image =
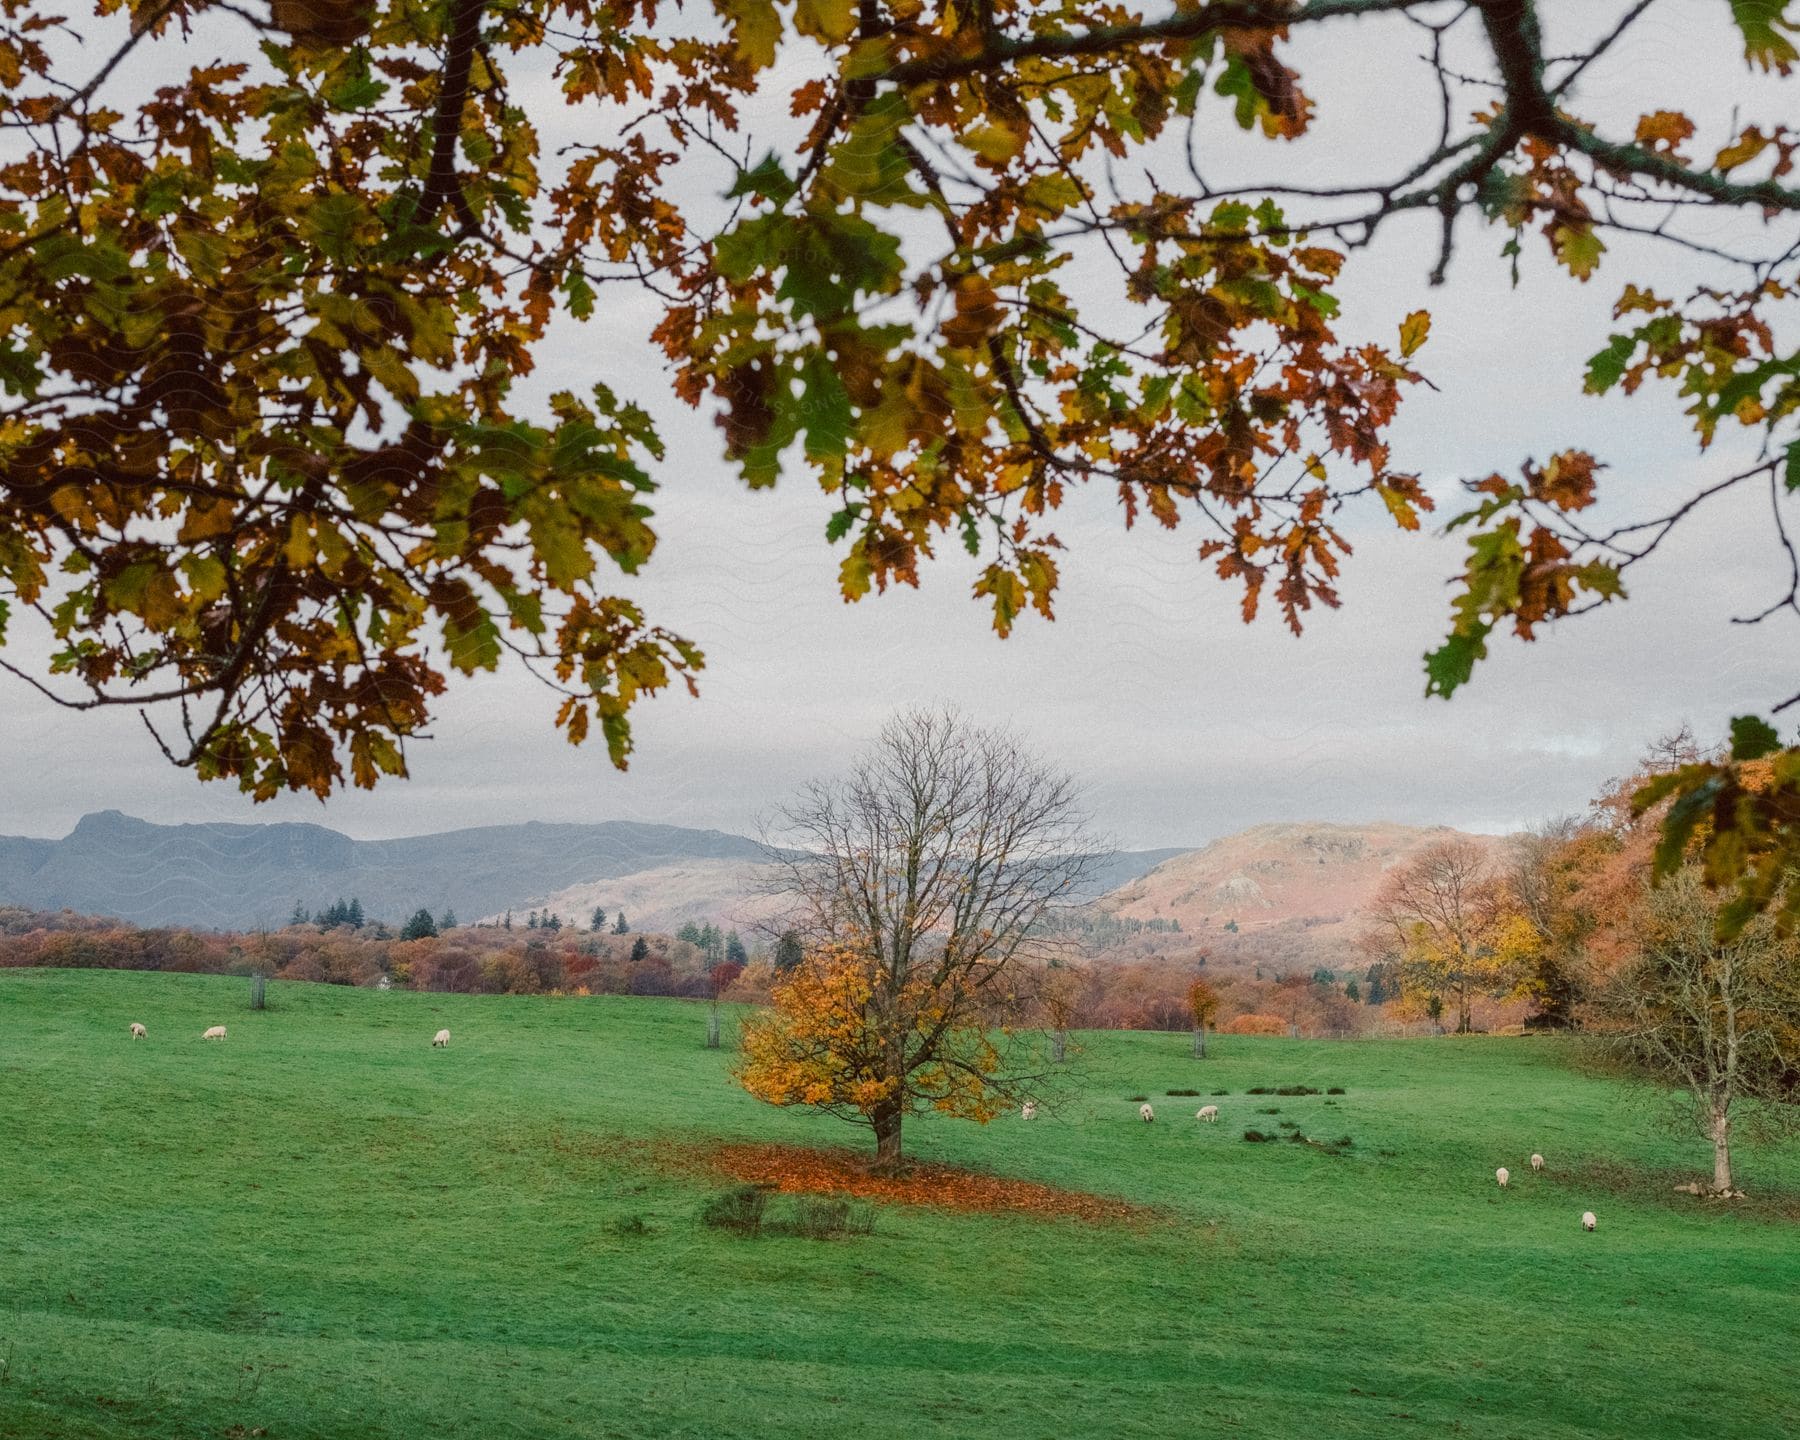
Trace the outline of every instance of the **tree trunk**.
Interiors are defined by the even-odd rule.
[[[1053,1064],[1064,1064],[1066,1059],[1067,1030],[1058,1029],[1052,1033],[1051,1042],[1051,1059]]]
[[[716,1007],[709,1012],[706,1044],[706,1048],[713,1049],[720,1048],[720,1017]]]
[[[1203,1024],[1195,1027],[1193,1033],[1193,1054],[1195,1058],[1206,1059],[1206,1028]]]
[[[1457,1034],[1472,1034],[1471,997],[1466,989],[1459,994],[1459,1014]]]
[[[897,1105],[880,1107],[870,1115],[877,1141],[876,1168],[880,1170],[891,1170],[898,1167],[902,1154],[902,1129],[903,1113]]]
[[[1730,1123],[1726,1101],[1715,1099],[1712,1104],[1709,1128],[1709,1133],[1714,1145],[1714,1169],[1713,1190],[1722,1194],[1733,1189],[1729,1134]]]

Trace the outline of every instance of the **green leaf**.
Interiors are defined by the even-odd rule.
[[[850,398],[830,358],[821,351],[815,351],[807,359],[801,371],[803,391],[799,401],[799,423],[806,435],[805,451],[809,459],[837,458],[844,455],[854,423]]]
[[[595,292],[584,274],[579,269],[572,269],[565,277],[563,287],[571,315],[576,319],[585,320],[591,317],[594,308]]]
[[[0,384],[8,393],[30,399],[35,399],[44,377],[39,367],[38,358],[29,351],[16,347],[10,339],[0,340]]]
[[[1744,37],[1746,59],[1753,65],[1786,75],[1795,61],[1800,59],[1793,42],[1780,32],[1784,30],[1794,32],[1800,27],[1785,17],[1790,0],[1731,0],[1733,21]]]
[[[461,673],[471,674],[478,670],[493,670],[501,657],[501,643],[498,627],[486,612],[477,610],[470,624],[446,616],[443,627],[450,664]]]
[[[1492,628],[1488,623],[1478,621],[1473,628],[1451,634],[1440,648],[1425,655],[1425,667],[1428,678],[1426,694],[1448,698],[1461,686],[1471,679],[1475,663],[1487,656],[1485,638]]]
[[[1248,63],[1242,55],[1231,55],[1214,87],[1215,93],[1235,100],[1235,117],[1240,127],[1247,130],[1253,128],[1261,114],[1267,109],[1267,101],[1258,91]]]
[[[307,210],[302,226],[308,237],[328,259],[341,263],[349,261],[353,256],[353,235],[358,222],[365,212],[361,200],[355,195],[340,192],[326,195]]]
[[[363,109],[373,105],[387,93],[388,85],[375,77],[371,69],[367,48],[359,45],[354,49],[322,92],[324,98],[333,108],[343,111]]]
[[[863,508],[860,503],[852,503],[832,515],[827,521],[825,532],[828,542],[834,543],[842,539],[850,530]]]
[[[1774,728],[1758,716],[1736,716],[1730,721],[1731,755],[1734,760],[1754,760],[1781,748],[1781,742]]]
[[[1789,444],[1786,451],[1786,457],[1783,474],[1785,488],[1791,492],[1800,489],[1800,439]]]
[[[1589,394],[1604,394],[1620,381],[1637,347],[1637,338],[1633,335],[1614,335],[1606,348],[1589,358],[1584,389]]]
[[[795,191],[794,181],[788,176],[772,150],[752,169],[740,170],[732,186],[726,193],[726,198],[757,196],[770,200],[778,207],[791,198]]]

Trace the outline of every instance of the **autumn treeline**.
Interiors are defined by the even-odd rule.
[[[282,980],[372,987],[386,977],[391,985],[424,991],[501,994],[625,994],[708,997],[714,994],[706,957],[696,946],[664,934],[582,935],[559,938],[552,932],[521,932],[499,928],[460,927],[436,937],[406,940],[338,929],[321,932],[308,925],[252,934],[141,928],[64,912],[53,914],[0,907],[0,968],[33,966],[145,970],[209,974],[261,974]]]

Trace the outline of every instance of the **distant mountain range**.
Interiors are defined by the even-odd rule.
[[[752,862],[764,856],[756,841],[722,832],[626,822],[493,826],[384,841],[361,841],[312,823],[156,825],[108,810],[83,817],[68,836],[58,841],[0,837],[0,903],[112,916],[142,925],[240,929],[283,926],[298,904],[317,910],[339,898],[359,898],[368,916],[400,922],[422,906],[439,915],[451,908],[466,922],[576,883],[698,860]]]
[[[451,909],[465,922],[511,910],[546,909],[583,922],[597,904],[614,914],[622,905],[634,929],[670,929],[687,919],[752,919],[766,864],[765,850],[750,838],[718,831],[626,822],[492,826],[384,841],[360,841],[312,823],[156,825],[112,810],[88,815],[62,840],[0,836],[0,904],[110,916],[141,925],[222,929],[276,928],[287,922],[297,904],[316,911],[338,899],[358,898],[368,916],[398,923],[423,906],[437,916]],[[1091,898],[1136,879],[1183,850],[1121,852],[1099,864],[1083,898]]]

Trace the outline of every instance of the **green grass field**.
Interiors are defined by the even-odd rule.
[[[1337,1043],[1225,1038],[1199,1063],[1181,1036],[1091,1034],[1054,1116],[989,1125],[920,1121],[909,1133],[914,1154],[1166,1206],[1170,1220],[1135,1228],[883,1206],[870,1237],[744,1239],[697,1222],[710,1182],[646,1169],[643,1138],[861,1141],[843,1124],[762,1107],[730,1085],[727,1053],[705,1051],[700,1007],[658,1000],[459,997],[272,984],[268,1011],[250,1013],[242,980],[124,973],[0,971],[0,1436],[75,1437],[979,1436],[1498,1437],[1780,1437],[1800,1430],[1800,1150],[1745,1152],[1741,1170],[1753,1200],[1730,1208],[1669,1193],[1709,1157],[1612,1084],[1573,1072],[1555,1042],[1493,1039]],[[1240,1138],[1288,1119],[1320,1139],[1354,1138],[1345,1155]],[[1228,1089],[1219,1126],[1202,1126],[1171,1088]],[[1344,1097],[1247,1097],[1248,1086],[1345,1085]],[[1136,1120],[1136,1093],[1152,1096],[1157,1124]],[[428,1047],[440,1024],[455,1034],[448,1052]],[[219,1021],[231,1028],[223,1045],[198,1038]],[[1491,1175],[1504,1162],[1516,1178],[1502,1194]]]

